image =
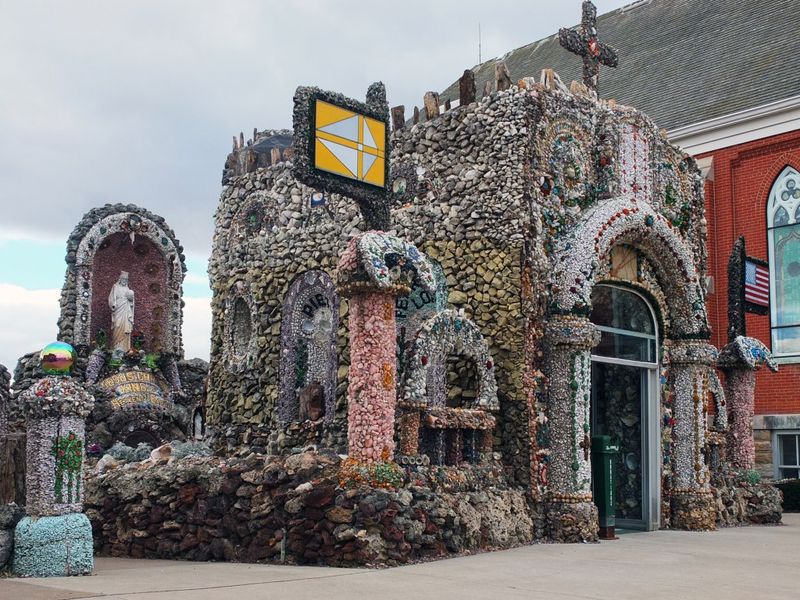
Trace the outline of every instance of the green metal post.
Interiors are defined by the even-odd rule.
[[[599,435],[592,438],[592,465],[594,501],[598,508],[599,518],[599,538],[604,539],[615,539],[615,487],[613,463],[619,450],[619,445],[612,442],[612,437],[605,435]]]

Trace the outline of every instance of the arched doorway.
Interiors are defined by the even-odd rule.
[[[660,484],[659,467],[659,340],[656,316],[650,304],[640,295],[631,289],[600,283],[593,288],[591,320],[600,332],[600,342],[591,351],[591,435],[609,435],[619,443],[620,451],[614,465],[615,511],[617,527],[630,529],[653,530],[659,527]]]

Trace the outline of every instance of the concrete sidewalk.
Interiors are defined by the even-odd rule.
[[[699,599],[796,600],[800,594],[800,514],[786,514],[783,526],[745,527],[702,533],[668,531],[623,534],[618,541],[586,545],[540,545],[385,570],[347,569],[102,558],[96,559],[96,574],[91,577],[0,580],[0,600],[63,600],[101,597],[110,600],[188,600],[270,598],[333,600],[340,598],[377,598],[387,600],[530,598],[555,599]]]

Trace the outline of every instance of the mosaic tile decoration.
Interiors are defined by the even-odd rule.
[[[314,164],[315,168],[382,188],[385,184],[386,164],[385,150],[386,146],[386,123],[373,118],[338,106],[317,98],[315,102],[315,131]]]
[[[416,280],[422,288],[432,292],[436,289],[436,279],[430,263],[415,245],[397,237],[381,232],[371,231],[355,236],[350,242],[337,267],[337,284],[340,290],[364,288],[394,292],[408,293]]]
[[[422,324],[412,345],[411,355],[400,390],[400,405],[407,408],[425,408],[430,405],[430,398],[442,395],[431,388],[428,382],[428,368],[434,358],[440,358],[443,364],[446,357],[455,351],[474,360],[478,373],[478,392],[473,408],[481,408],[492,411],[500,409],[497,394],[497,384],[493,368],[494,363],[489,353],[487,344],[476,324],[457,310],[448,309],[433,316]],[[446,381],[435,382],[435,386],[446,386]]]
[[[412,288],[409,294],[397,296],[395,303],[395,314],[397,329],[397,365],[398,381],[402,380],[413,342],[420,327],[426,320],[447,307],[448,294],[446,281],[442,267],[436,260],[427,257],[436,282],[436,291],[432,292],[426,289],[417,282],[412,282]],[[433,371],[440,372],[445,367],[443,362],[436,363],[429,366],[429,376]]]
[[[281,347],[280,384],[278,406],[278,419],[283,423],[297,421],[299,417],[299,394],[302,389],[314,383],[322,385],[325,399],[325,421],[333,419],[335,397],[337,360],[337,333],[339,322],[339,299],[332,279],[325,271],[311,270],[297,276],[290,286],[284,300],[281,324]]]
[[[368,87],[366,102],[360,102],[337,93],[313,87],[297,87],[294,98],[294,148],[293,173],[297,179],[321,192],[341,193],[357,201],[366,224],[366,229],[385,230],[390,228],[389,195],[389,161],[385,159],[390,155],[389,114],[385,88],[382,83],[377,82]]]
[[[103,296],[109,290],[96,290],[94,282],[94,260],[104,241],[114,234],[120,233],[130,237],[132,242],[138,237],[145,237],[158,251],[159,257],[153,257],[164,264],[167,289],[160,290],[165,309],[159,321],[163,321],[160,337],[163,353],[182,355],[181,325],[182,321],[182,285],[185,269],[181,247],[177,243],[172,232],[161,227],[148,212],[129,205],[116,205],[103,209],[107,214],[92,224],[81,238],[75,251],[74,280],[76,299],[72,344],[76,346],[89,346],[92,342],[92,300],[95,292]],[[94,215],[88,213],[75,231],[85,229]],[[68,267],[68,283],[71,276],[72,267]],[[68,292],[66,283],[62,296]],[[117,206],[120,210],[115,212]]]
[[[173,404],[166,390],[166,384],[153,373],[146,371],[130,370],[110,376],[102,380],[98,385],[110,396],[110,403],[113,409],[118,411],[133,410],[141,410],[167,412],[172,410]]]

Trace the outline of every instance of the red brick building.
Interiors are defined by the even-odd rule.
[[[597,18],[598,37],[618,50],[619,68],[600,70],[600,95],[641,109],[668,132],[669,139],[697,159],[706,176],[709,263],[707,300],[713,333],[711,341],[719,348],[727,344],[727,265],[734,240],[745,235],[747,254],[770,262],[770,306],[768,315],[747,314],[747,335],[760,339],[778,358],[780,373],[758,372],[754,426],[759,471],[767,477],[798,477],[800,473],[800,60],[795,29],[797,0],[761,0],[752,3],[739,0],[641,0]],[[581,79],[581,60],[560,47],[557,34],[473,67],[478,89],[495,79],[495,64],[502,59],[514,79],[538,76],[543,68],[553,68],[565,82]],[[459,98],[457,81],[440,94],[442,102]],[[577,22],[580,7],[575,0]]]
[[[790,306],[800,304],[800,293],[783,279],[800,278],[800,263],[782,269],[780,264],[793,261],[800,253],[800,227],[795,229],[797,207],[788,222],[781,228],[790,238],[781,246],[770,240],[769,230],[774,222],[775,205],[771,198],[778,192],[788,192],[785,185],[800,184],[800,97],[792,98],[794,106],[773,117],[772,135],[763,136],[763,130],[751,123],[742,131],[745,118],[718,130],[716,140],[697,143],[696,138],[686,138],[706,173],[706,214],[709,230],[709,281],[708,308],[712,326],[712,343],[721,348],[727,341],[727,264],[733,243],[740,234],[746,238],[747,255],[769,261],[770,279],[770,314],[760,315],[749,313],[746,318],[747,334],[760,340],[771,349],[780,364],[780,371],[776,375],[764,369],[757,374],[756,402],[754,424],[758,468],[764,476],[798,477],[798,443],[800,436],[800,344],[794,335],[787,336],[781,332],[795,333],[790,324],[800,323]],[[739,125],[740,133],[729,138],[730,127]],[[786,193],[792,201],[795,194]]]

